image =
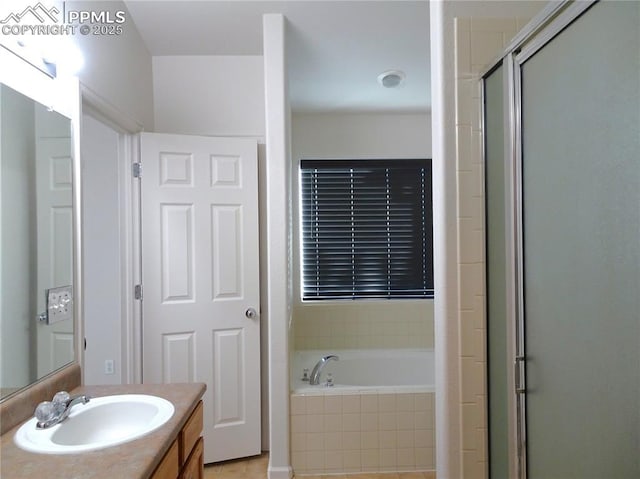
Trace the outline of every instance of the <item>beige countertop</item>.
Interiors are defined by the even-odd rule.
[[[104,386],[81,386],[69,392],[73,395],[86,394],[95,397],[118,394],[149,394],[164,398],[172,402],[175,408],[174,414],[167,423],[157,430],[141,438],[118,446],[80,454],[66,454],[62,455],[30,453],[19,448],[14,444],[13,437],[19,426],[15,427],[0,437],[0,478],[5,479],[39,478],[90,479],[145,479],[149,478],[178,434],[205,391],[206,386],[200,382],[190,384],[130,385]]]

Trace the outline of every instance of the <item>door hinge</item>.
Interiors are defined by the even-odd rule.
[[[133,174],[134,178],[141,178],[142,176],[142,164],[139,162],[134,162],[132,166],[133,170]]]
[[[140,300],[143,298],[143,294],[142,285],[140,284],[134,286],[134,297],[136,300]]]

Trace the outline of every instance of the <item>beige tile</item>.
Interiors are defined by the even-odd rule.
[[[343,443],[342,432],[324,432],[324,449],[328,451],[343,450]]]
[[[379,394],[378,397],[378,412],[394,412],[397,410],[396,401],[396,394]]]
[[[397,408],[397,412],[413,412],[414,408],[414,394],[399,394],[396,396]]]
[[[415,468],[415,451],[413,447],[409,448],[397,448],[397,464],[399,468]]]
[[[339,450],[333,450],[331,451],[325,451],[325,462],[324,466],[326,472],[339,472],[343,471],[343,451]]]
[[[306,416],[306,432],[312,433],[313,432],[324,432],[324,414],[307,414]]]
[[[291,433],[291,452],[306,451],[306,433]]]
[[[361,471],[361,452],[358,448],[358,450],[345,450],[343,454],[343,460],[344,470],[347,472],[357,471]]]
[[[361,409],[360,403],[361,401],[361,395],[342,395],[342,401],[343,413],[360,413]]]
[[[414,422],[415,422],[415,412],[399,412],[397,415],[397,426],[398,430],[403,431],[413,431],[415,426]]]
[[[320,432],[311,432],[306,435],[306,451],[324,451],[324,433]]]
[[[362,436],[361,432],[357,431],[349,432],[342,432],[342,445],[345,450],[361,450],[361,442]]]
[[[411,430],[404,431],[397,431],[397,444],[398,448],[413,448],[415,445],[415,431]]]
[[[342,418],[342,414],[326,414],[323,416],[324,430],[326,432],[341,432],[343,429]]]
[[[396,431],[379,431],[379,443],[381,449],[393,449],[397,448],[397,436]]]
[[[306,410],[307,414],[324,414],[324,396],[306,396]]]
[[[397,451],[394,447],[393,449],[380,449],[379,453],[380,463],[380,469],[383,471],[389,471],[394,470],[397,466]]]
[[[291,395],[291,415],[299,415],[306,414],[306,399],[304,396],[296,395]]]
[[[361,428],[362,432],[367,432],[378,431],[379,426],[378,421],[379,421],[377,413],[362,413],[359,417],[361,421]]]
[[[306,456],[306,464],[307,470],[311,473],[316,473],[324,471],[324,451],[307,451]]]
[[[379,456],[378,449],[372,449],[370,450],[365,450],[361,451],[361,460],[363,471],[379,471]]]
[[[324,398],[324,414],[342,414],[343,404],[343,396],[339,395],[335,396],[328,396]]]
[[[343,431],[349,432],[360,431],[361,429],[361,415],[356,413],[351,413],[342,415],[343,425]]]
[[[379,427],[378,425],[380,431],[395,431],[397,428],[397,413],[393,412],[381,412],[378,416],[378,421]]]
[[[379,431],[372,431],[370,432],[363,432],[361,436],[361,449],[365,450],[379,449]]]
[[[378,394],[363,394],[361,397],[361,413],[378,413]]]

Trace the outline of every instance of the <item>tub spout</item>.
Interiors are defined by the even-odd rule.
[[[323,369],[327,362],[331,360],[339,360],[339,357],[335,355],[328,355],[321,358],[316,364],[311,373],[309,381],[309,385],[318,385],[320,381],[320,376]]]

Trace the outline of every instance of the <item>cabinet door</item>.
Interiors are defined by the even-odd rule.
[[[184,466],[181,479],[203,479],[204,474],[203,471],[203,439],[199,438],[192,452]]]
[[[183,465],[187,460],[196,443],[202,434],[203,430],[203,402],[200,401],[185,425],[181,433],[181,449],[180,453],[181,465]]]
[[[158,467],[151,477],[151,479],[179,479],[179,464],[178,445],[178,441],[174,441],[174,442]]]

